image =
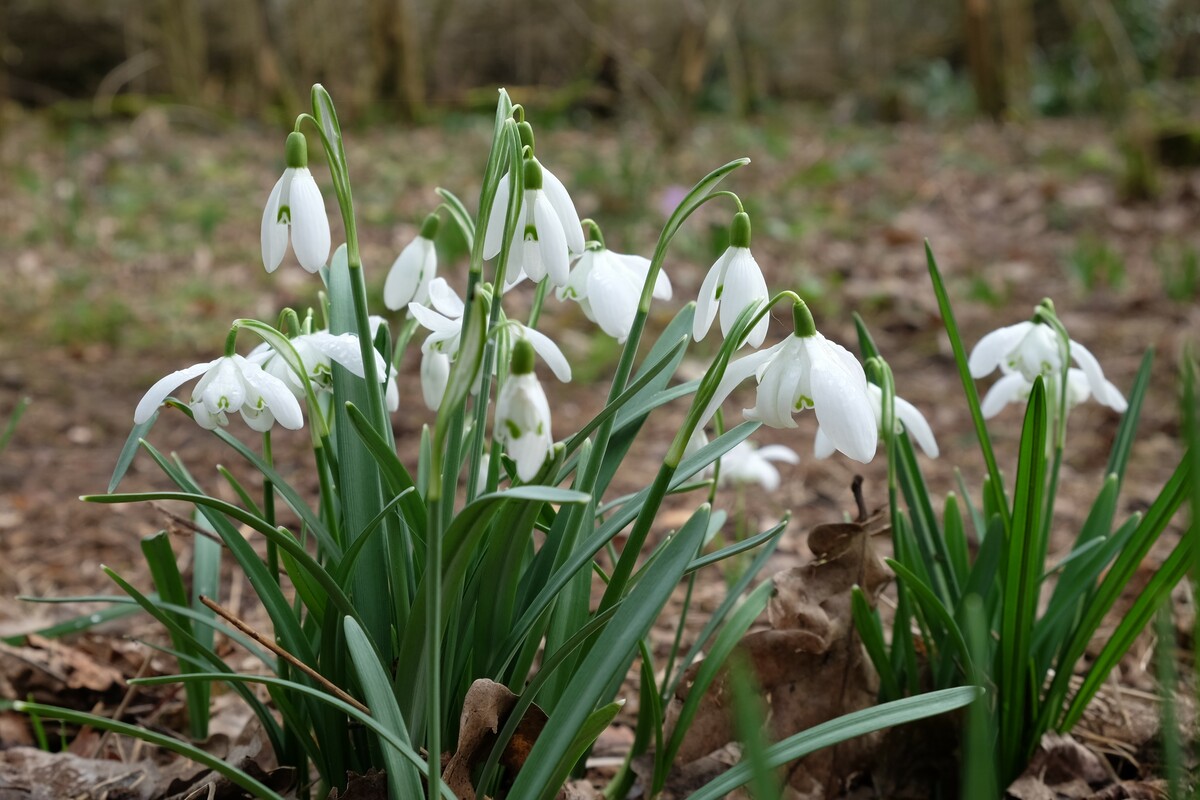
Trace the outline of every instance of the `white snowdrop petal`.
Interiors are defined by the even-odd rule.
[[[493,202],[486,231],[483,252],[483,258],[489,260],[498,255],[502,246],[505,220],[511,189],[510,176],[507,172],[499,181]]]
[[[538,247],[540,251],[541,261],[552,284],[556,286],[564,286],[569,278],[570,256],[562,224],[552,208],[543,191],[534,191],[533,217],[538,237]]]
[[[262,398],[264,406],[271,411],[277,421],[285,428],[297,430],[303,427],[303,417],[301,408],[295,396],[284,382],[268,374],[259,367],[236,356],[239,373],[246,385]]]
[[[729,260],[732,256],[732,249],[727,249],[718,259],[710,269],[703,280],[698,294],[693,325],[693,341],[701,341],[707,333],[717,315],[718,305],[717,291]]]
[[[436,267],[436,252],[432,241],[418,236],[403,249],[393,263],[385,281],[383,296],[385,306],[392,310],[399,310],[411,302],[423,303],[427,299],[420,296],[420,287],[429,285]]]
[[[216,365],[197,386],[193,391],[193,400],[198,396],[210,413],[215,414],[240,408],[246,397],[246,388],[235,360],[238,356],[220,358]]]
[[[871,461],[876,451],[878,430],[871,404],[866,392],[861,390],[840,364],[827,360],[818,361],[814,358],[810,380],[814,408],[819,424],[838,450],[855,460],[866,463]]]
[[[793,449],[783,445],[773,444],[760,447],[757,451],[758,456],[769,461],[776,461],[791,464],[800,464],[800,457]]]
[[[260,410],[256,410],[248,405],[244,405],[241,409],[241,415],[245,423],[253,430],[264,433],[270,430],[276,420],[269,408],[264,408]]]
[[[451,365],[450,358],[444,353],[434,350],[423,351],[420,369],[420,378],[423,401],[428,409],[437,412],[444,397],[448,382]]]
[[[894,414],[896,419],[903,424],[905,429],[910,436],[930,458],[937,458],[939,454],[939,449],[932,430],[923,414],[909,402],[897,396],[894,399]]]
[[[291,202],[292,222],[291,226],[292,246],[302,267],[314,273],[328,262],[331,246],[331,235],[330,226],[323,199],[315,181],[307,168],[299,168],[293,179],[291,189]]]
[[[193,419],[201,428],[211,431],[224,424],[225,418],[223,414],[214,414],[208,411],[202,402],[197,401],[193,401],[188,405],[193,414]]]
[[[460,319],[450,319],[435,311],[417,303],[410,303],[408,307],[409,313],[420,325],[437,334],[457,334],[461,329],[462,323]]]
[[[1109,381],[1105,377],[1098,361],[1086,347],[1072,340],[1070,344],[1071,356],[1084,372],[1093,395],[1103,404],[1123,413],[1127,408],[1127,403],[1121,392]]]
[[[578,254],[584,252],[585,242],[581,224],[576,208],[561,180],[542,165],[543,189],[547,200],[561,223],[567,247],[571,253]]]
[[[327,358],[338,363],[357,377],[364,378],[365,372],[360,344],[357,336],[351,333],[335,335],[324,330],[302,337],[307,344]],[[383,375],[385,366],[381,356],[372,348],[376,358],[377,374]]]
[[[149,388],[136,407],[134,415],[134,424],[141,424],[148,420],[168,396],[181,385],[194,378],[205,373],[216,364],[217,360],[199,363],[183,369],[175,371],[158,380]]]
[[[818,459],[825,459],[829,457],[834,453],[836,449],[834,444],[819,425],[814,440],[814,456]]]
[[[984,417],[989,419],[997,415],[1006,405],[1023,400],[1028,394],[1031,387],[1020,372],[1008,372],[993,384],[981,402],[981,411]]]
[[[1009,353],[1018,345],[1028,332],[1033,323],[1027,321],[995,330],[985,335],[974,347],[968,359],[968,366],[971,376],[977,379],[985,376],[993,371],[1004,362]]]
[[[783,350],[764,371],[756,395],[756,403],[753,408],[744,410],[744,415],[747,419],[758,420],[771,427],[778,428],[795,428],[796,424],[792,416],[803,371],[800,364],[789,359],[791,348]]]
[[[520,329],[523,336],[528,339],[534,350],[542,359],[561,382],[570,382],[572,377],[571,367],[568,361],[557,344],[544,334],[536,330],[521,325]]]
[[[281,263],[286,253],[288,241],[288,226],[278,221],[280,198],[284,178],[281,176],[270,193],[263,212],[260,235],[262,259],[267,272],[273,272]]]
[[[735,322],[745,308],[754,302],[769,300],[769,292],[761,270],[748,248],[730,248],[733,252],[726,269],[720,301],[720,321],[722,334],[727,337]],[[769,323],[769,316],[765,315],[750,331],[744,343],[756,348],[760,346],[765,339]]]
[[[449,318],[454,319],[462,317],[465,311],[465,305],[463,301],[444,278],[434,278],[429,285],[429,298],[433,308],[438,312]]]
[[[761,365],[768,362],[779,350],[784,344],[780,343],[768,349],[756,352],[732,362],[728,365],[711,401],[700,418],[699,427],[703,427],[712,418],[716,411],[737,385],[755,373]]]
[[[637,276],[619,265],[608,262],[597,264],[591,271],[588,282],[587,295],[591,308],[597,322],[606,333],[622,343],[627,339],[637,312],[641,289]]]

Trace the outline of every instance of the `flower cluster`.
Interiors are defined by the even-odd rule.
[[[743,410],[744,417],[774,428],[796,428],[795,413],[813,408],[818,424],[813,450],[819,459],[838,451],[861,463],[872,460],[885,425],[883,389],[868,380],[862,364],[847,349],[818,332],[807,306],[793,294],[793,332],[765,350],[772,300],[762,271],[751,251],[751,219],[731,192],[738,207],[729,228],[729,246],[707,272],[700,287],[692,324],[692,339],[702,340],[717,320],[723,337],[729,338],[743,314],[756,314],[742,329],[733,350],[747,346],[756,351],[728,364],[693,428],[698,434],[736,387],[753,376],[757,388],[754,406]],[[507,251],[507,278],[476,287],[490,303],[499,304],[504,293],[526,280],[555,287],[558,301],[572,301],[609,336],[624,343],[650,300],[670,300],[673,291],[667,274],[645,257],[609,251],[596,222],[581,219],[564,184],[534,156],[532,129],[524,120],[518,125],[523,147],[520,173],[499,178],[483,235],[482,258],[495,259]],[[177,386],[203,374],[189,404],[198,423],[208,428],[226,424],[228,412],[238,410],[253,429],[267,430],[275,419],[290,428],[302,425],[298,401],[329,390],[334,361],[360,378],[365,376],[361,345],[354,335],[307,331],[291,338],[289,358],[264,343],[244,358],[229,351],[225,357],[173,373],[155,384],[138,406],[137,419],[144,420]],[[1052,392],[1065,385],[1068,408],[1091,397],[1121,412],[1126,402],[1086,347],[1060,337],[1054,327],[1036,318],[991,332],[979,342],[969,359],[969,369],[977,379],[998,368],[1003,373],[982,402],[984,416],[994,416],[1005,404],[1026,399],[1037,376],[1047,377]],[[533,325],[510,320],[497,307],[492,315],[496,354],[491,367],[499,382],[495,435],[515,464],[521,481],[532,480],[551,451],[550,409],[533,368],[536,353],[560,381],[571,381],[571,366],[559,347]],[[437,275],[438,212],[426,216],[417,236],[395,258],[382,289],[385,305],[429,331],[421,346],[420,386],[425,404],[433,411],[441,406],[463,334],[465,304],[446,280]],[[262,257],[268,272],[278,268],[290,241],[303,268],[316,272],[329,261],[330,229],[320,192],[308,169],[305,136],[292,132],[286,143],[287,169],[271,191],[262,219]],[[779,481],[769,459],[793,460],[792,450],[767,447],[753,454],[748,444],[726,455],[726,473],[774,487]],[[930,458],[938,455],[937,439],[919,409],[894,395],[891,404],[895,432],[906,431]],[[397,409],[396,368],[376,352],[373,373],[387,383],[387,409]],[[514,220],[508,216],[517,185],[523,193]],[[544,285],[536,301],[539,314],[545,292]],[[372,337],[382,321],[372,317]],[[507,375],[495,365],[510,363]]]

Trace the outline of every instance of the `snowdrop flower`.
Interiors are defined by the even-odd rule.
[[[801,301],[793,306],[794,332],[779,344],[730,363],[701,419],[703,425],[736,386],[753,374],[758,385],[755,407],[742,411],[745,417],[778,428],[797,427],[791,415],[806,408],[813,408],[822,431],[835,448],[853,459],[867,464],[873,457],[877,446],[878,426],[864,371],[858,360],[843,347],[818,333],[806,306]]]
[[[784,445],[769,445],[759,448],[754,445],[747,439],[732,447],[721,459],[720,483],[731,482],[739,484],[757,483],[769,492],[773,492],[779,488],[781,480],[780,473],[772,462],[798,464],[800,459],[794,451]]]
[[[261,226],[261,246],[263,262],[267,272],[273,272],[281,263],[287,250],[290,230],[291,242],[301,266],[310,272],[317,272],[328,261],[331,245],[330,226],[321,194],[313,177],[307,166],[307,145],[303,134],[294,132],[288,135],[286,150],[286,169],[271,191],[264,209]]]
[[[495,437],[516,465],[518,478],[524,482],[533,480],[543,465],[553,446],[550,412],[546,396],[534,372],[534,349],[527,339],[519,339],[514,347],[510,374],[498,393],[495,420]]]
[[[323,330],[293,337],[290,341],[315,391],[332,390],[332,363],[336,362],[359,378],[366,377],[358,337],[351,333],[335,335]],[[247,356],[247,360],[262,367],[266,372],[284,383],[298,400],[305,399],[305,380],[296,373],[280,354],[264,342],[258,346]],[[385,375],[386,367],[384,360],[377,351],[373,351],[375,356],[377,375]]]
[[[415,303],[409,303],[409,312],[420,324],[431,331],[422,345],[421,377],[423,398],[429,410],[437,410],[444,395],[451,363],[457,357],[466,305],[443,278],[435,278],[430,285],[431,308]],[[571,367],[560,348],[546,335],[515,322],[505,323],[515,329],[517,336],[528,341],[536,352],[547,364],[560,381],[567,382],[571,381]]]
[[[277,419],[283,427],[295,430],[304,426],[300,405],[286,383],[245,358],[235,354],[173,372],[156,382],[145,394],[135,409],[134,422],[140,424],[148,420],[168,396],[181,385],[194,378],[203,376],[194,388],[189,405],[198,424],[208,430],[227,425],[229,412],[239,411],[247,425],[257,431],[266,432]]]
[[[1041,322],[1025,321],[990,332],[978,342],[969,357],[968,364],[971,375],[978,379],[999,368],[1005,374],[991,390],[996,392],[992,413],[1007,403],[1019,398],[1021,381],[1031,387],[1037,375],[1046,378],[1047,389],[1062,378],[1062,371],[1069,366],[1063,363],[1060,338],[1052,326]],[[1119,390],[1105,377],[1098,361],[1085,347],[1074,340],[1069,340],[1069,356],[1081,370],[1089,391],[1099,402],[1119,412],[1126,411],[1127,402]]]
[[[566,284],[557,290],[559,300],[571,299],[576,301],[589,319],[598,324],[605,333],[622,343],[627,339],[637,312],[642,290],[650,268],[650,260],[640,256],[620,254],[606,249],[597,227],[592,223],[588,228],[594,239],[577,262]],[[673,294],[666,272],[660,269],[656,278],[652,296],[656,299],[669,300]]]
[[[894,415],[897,434],[905,430],[930,458],[938,458],[939,449],[932,431],[927,421],[917,408],[899,396],[894,396]],[[882,389],[877,385],[868,383],[867,390],[876,422],[877,431],[883,431]],[[834,452],[835,446],[819,425],[814,442],[814,455],[819,459],[827,458]]]
[[[697,342],[706,335],[719,311],[722,335],[727,336],[737,318],[747,306],[756,301],[769,301],[769,292],[760,267],[749,250],[751,229],[749,216],[744,212],[737,212],[730,230],[730,245],[708,272],[700,288],[694,319],[693,338]],[[765,315],[750,331],[745,342],[756,348],[764,342],[770,320]]]
[[[981,404],[981,409],[985,418],[993,418],[1009,403],[1024,403],[1029,399],[1033,385],[1021,372],[1013,371],[1001,364],[1002,377],[994,383],[985,396]],[[1087,376],[1083,370],[1073,367],[1068,369],[1067,382],[1067,406],[1068,410],[1090,398],[1092,394],[1091,385]],[[1059,384],[1055,379],[1045,384],[1048,393],[1050,409],[1057,409],[1058,405],[1056,400]],[[1105,379],[1106,384],[1111,387],[1111,392],[1120,398],[1120,392]]]
[[[426,217],[416,238],[403,249],[392,265],[385,282],[383,293],[384,305],[393,311],[406,307],[410,302],[427,303],[429,299],[429,285],[436,275],[436,249],[434,241],[439,225],[437,214],[431,214]]]
[[[524,165],[524,198],[511,242],[505,291],[527,277],[536,283],[548,276],[554,286],[563,286],[568,282],[571,254],[581,254],[584,249],[583,233],[575,207],[561,182],[534,158],[527,158]],[[511,188],[510,176],[506,174],[500,179],[485,235],[483,255],[486,260],[498,255],[502,247],[505,219]]]

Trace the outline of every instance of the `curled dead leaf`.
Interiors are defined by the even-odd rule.
[[[497,735],[519,698],[505,686],[486,679],[478,679],[471,685],[465,698],[460,721],[458,748],[445,767],[443,780],[456,796],[465,800],[473,800],[476,796],[471,777],[471,770],[485,760]],[[535,705],[531,705],[519,722],[516,731],[506,746],[501,758],[501,763],[512,775],[523,766],[534,743],[547,722],[546,713]]]

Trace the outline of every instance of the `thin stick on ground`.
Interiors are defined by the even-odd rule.
[[[231,612],[209,598],[201,595],[201,602],[240,631],[268,649],[318,683],[332,694],[366,714],[372,714],[369,708],[338,687],[269,638],[264,636]]]

